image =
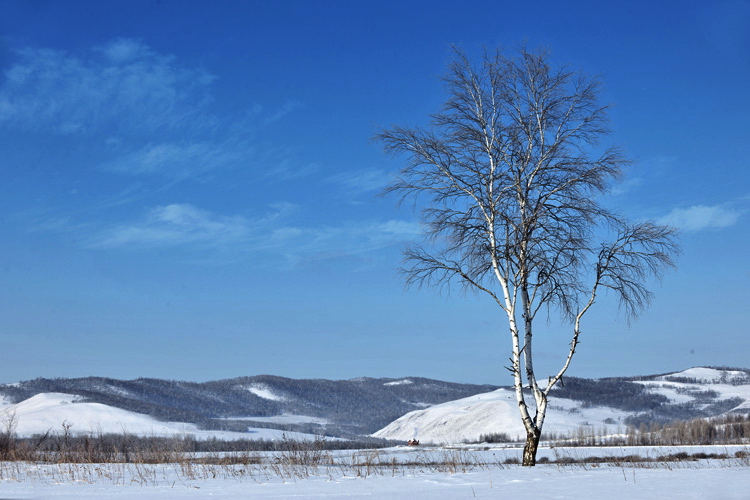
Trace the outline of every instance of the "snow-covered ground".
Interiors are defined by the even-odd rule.
[[[272,466],[225,467],[195,465],[189,471],[176,465],[52,465],[0,463],[0,498],[64,500],[137,498],[141,500],[198,499],[208,498],[222,500],[246,498],[261,499],[315,498],[361,498],[418,500],[429,499],[516,498],[561,499],[603,498],[608,500],[659,499],[667,500],[704,499],[736,500],[747,499],[750,488],[750,469],[745,461],[737,459],[638,465],[539,465],[531,469],[485,462],[493,454],[514,453],[518,451],[489,450],[477,453],[480,464],[466,471],[437,470],[419,465],[369,470],[364,468],[322,466],[296,474],[276,474]],[[448,454],[456,450],[409,450],[380,451],[398,456],[401,452],[411,454],[415,458],[433,453]],[[656,456],[662,452],[656,449],[642,449],[638,451]],[[540,450],[546,453],[561,453],[560,450]]]
[[[63,432],[63,425],[69,426],[70,434],[95,434],[124,433],[146,436],[177,436],[190,434],[198,439],[214,437],[227,440],[242,439],[280,439],[284,437],[298,440],[315,439],[312,435],[272,429],[248,427],[248,433],[200,430],[195,424],[175,422],[162,422],[150,416],[129,411],[98,403],[81,402],[78,396],[59,393],[42,393],[16,404],[0,404],[0,429],[5,429],[10,418],[15,426],[15,433],[22,438],[51,431],[58,434]]]

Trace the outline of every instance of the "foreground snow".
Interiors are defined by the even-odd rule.
[[[602,468],[587,470],[561,470],[541,466],[531,470],[520,469],[495,471],[484,471],[452,475],[437,473],[391,477],[378,476],[365,479],[346,477],[337,478],[315,477],[293,482],[272,481],[263,483],[237,481],[230,478],[150,487],[135,485],[111,486],[92,484],[0,484],[0,492],[8,498],[19,499],[45,498],[51,500],[104,499],[128,499],[153,500],[210,498],[218,500],[248,498],[263,499],[314,498],[379,498],[395,500],[497,498],[575,499],[590,498],[591,492],[596,492],[596,497],[611,500],[653,499],[676,500],[717,498],[722,500],[747,499],[747,492],[750,487],[750,475],[747,470],[730,469],[639,470]]]
[[[175,464],[153,465],[116,464],[100,465],[53,465],[0,463],[0,498],[27,499],[43,498],[52,500],[137,498],[143,500],[210,498],[214,499],[353,498],[385,498],[399,500],[497,498],[579,499],[597,497],[609,500],[642,499],[747,499],[750,488],[750,471],[746,460],[729,459],[661,464],[609,465],[540,465],[534,468],[487,463],[464,470],[443,470],[417,465],[370,470],[366,468],[321,466],[311,469],[290,469],[280,475],[274,466],[223,467],[194,465],[189,472]],[[457,450],[437,450],[379,451],[403,458],[405,453],[414,458],[435,453],[448,457]],[[476,453],[480,462],[496,454],[498,458],[518,450],[489,450]],[[630,449],[620,451],[627,454],[644,453],[653,455],[675,450]],[[608,450],[596,449],[601,457]],[[545,450],[545,453],[560,453],[560,450]],[[732,451],[718,448],[713,451]]]

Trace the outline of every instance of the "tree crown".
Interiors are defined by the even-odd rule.
[[[485,51],[479,65],[474,66],[464,52],[457,50],[444,78],[448,97],[442,111],[432,116],[430,128],[392,127],[376,135],[388,152],[404,154],[409,158],[397,181],[386,190],[406,198],[419,196],[428,201],[422,215],[431,249],[416,244],[405,251],[407,265],[402,271],[410,285],[446,285],[455,282],[487,292],[507,311],[514,310],[520,292],[526,295],[524,313],[533,316],[542,306],[554,306],[573,319],[587,303],[582,297],[594,295],[600,285],[614,290],[629,316],[634,316],[651,298],[644,282],[649,275],[659,276],[664,268],[673,265],[671,256],[678,250],[673,229],[648,222],[632,223],[601,205],[601,197],[618,178],[629,161],[618,147],[600,148],[599,141],[609,133],[605,106],[599,105],[600,81],[566,67],[552,69],[546,49],[532,50],[523,47],[511,54]],[[592,243],[604,227],[614,235],[610,242]]]

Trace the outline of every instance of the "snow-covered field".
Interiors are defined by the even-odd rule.
[[[277,468],[272,460],[266,465],[234,466],[124,465],[120,464],[56,465],[0,463],[0,499],[81,499],[221,499],[358,498],[419,500],[426,499],[519,498],[558,499],[604,498],[611,500],[654,499],[674,500],[694,499],[737,500],[750,498],[750,467],[745,459],[709,460],[660,464],[608,465],[539,465],[531,469],[497,462],[508,454],[518,454],[518,450],[489,449],[485,451],[392,449],[379,451],[381,464],[394,458],[409,465],[375,468],[353,467],[354,457],[344,466],[321,465],[313,468]],[[475,458],[478,465],[440,470],[419,463],[427,463],[430,454],[449,463],[454,454],[470,461]],[[584,456],[593,451],[599,456],[618,450],[597,449],[540,450],[540,454],[548,456],[569,453]],[[625,454],[642,453],[652,457],[676,450],[649,448],[638,449],[628,448],[618,451]],[[720,453],[733,452],[724,446],[701,450]],[[336,462],[354,452],[348,451],[335,456]]]

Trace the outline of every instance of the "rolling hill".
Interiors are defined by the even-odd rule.
[[[266,436],[258,429],[275,429],[281,431],[344,437],[368,435],[410,411],[496,389],[494,386],[451,383],[422,378],[383,379],[363,378],[336,381],[319,379],[301,380],[265,375],[199,383],[153,379],[121,380],[93,377],[73,379],[38,379],[0,386],[0,429],[4,414],[16,414],[17,433],[26,435],[59,428],[64,421],[74,424],[70,431],[82,433],[102,428],[133,432],[137,429],[153,429],[154,433],[168,432],[160,424],[172,422],[171,428],[208,431],[241,433],[248,438]],[[108,423],[103,407],[110,408],[111,420],[130,423],[126,425]],[[149,419],[144,421],[122,415],[119,411],[126,411]],[[43,402],[44,411],[30,410]]]
[[[717,416],[729,413],[750,413],[750,371],[698,367],[675,373],[633,378],[584,379],[572,378],[565,379],[565,386],[552,390],[544,429],[547,434],[572,435],[580,429],[587,429],[611,434],[621,432],[628,427],[650,422],[667,422]],[[512,389],[501,388],[494,391],[436,405],[408,413],[372,435],[387,439],[406,440],[416,436],[423,442],[440,443],[453,443],[479,440],[480,436],[505,432],[510,438],[519,439],[525,436]]]
[[[378,438],[406,440],[416,435],[424,442],[445,443],[478,440],[483,434],[504,433],[513,438],[524,435],[512,389],[486,385],[459,384],[417,377],[399,378],[362,378],[336,381],[319,379],[301,380],[264,375],[200,383],[154,379],[121,380],[93,377],[73,379],[38,379],[0,386],[0,432],[12,421],[16,435],[28,436],[49,431],[59,432],[65,424],[71,433],[126,433],[157,436],[183,434],[224,439],[295,437],[325,435],[347,438],[371,435]],[[683,420],[734,413],[750,413],[750,370],[698,367],[680,372],[642,377],[589,379],[566,377],[565,385],[552,390],[545,428],[545,433],[569,434],[585,428],[611,433],[644,423]]]

